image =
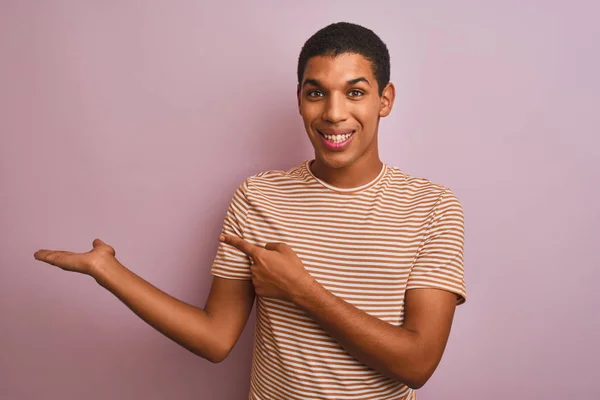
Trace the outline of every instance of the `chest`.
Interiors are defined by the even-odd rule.
[[[291,197],[281,201],[260,202],[252,206],[247,217],[245,236],[256,244],[263,245],[270,242],[285,242],[291,247],[302,261],[307,271],[322,285],[334,294],[368,312],[384,312],[391,307],[393,316],[401,308],[408,277],[418,249],[423,237],[420,227],[425,223],[420,217],[386,199],[357,199],[345,201],[338,201],[295,199]]]

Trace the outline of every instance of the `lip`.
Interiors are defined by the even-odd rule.
[[[342,135],[352,133],[356,131],[352,129],[317,129],[318,132],[322,134],[331,135]]]
[[[351,129],[341,130],[326,129],[322,130],[316,129],[322,141],[326,148],[333,151],[341,151],[345,149],[350,143],[353,139],[356,131]],[[334,143],[330,142],[325,139],[324,134],[331,135],[339,135],[348,134],[351,133],[353,134],[346,140],[342,142],[338,143]]]

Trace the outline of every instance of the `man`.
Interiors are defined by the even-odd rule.
[[[415,390],[427,381],[439,363],[448,338],[456,305],[465,302],[463,271],[463,213],[459,202],[450,189],[424,179],[412,177],[382,162],[378,154],[378,127],[380,118],[391,113],[396,89],[389,81],[390,70],[388,49],[373,31],[350,23],[337,23],[321,29],[305,43],[298,61],[298,107],[315,152],[315,158],[287,171],[269,171],[250,177],[238,187],[227,213],[212,271],[214,277],[204,310],[184,303],[148,284],[117,261],[114,249],[96,238],[91,251],[84,254],[43,250],[36,252],[35,258],[68,270],[89,274],[153,327],[196,354],[216,363],[224,359],[238,340],[256,298],[258,309],[249,399],[416,399]]]

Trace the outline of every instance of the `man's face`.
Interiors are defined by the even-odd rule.
[[[310,58],[306,65],[303,79],[298,88],[298,105],[308,135],[315,150],[315,157],[330,168],[348,167],[363,157],[378,159],[377,138],[379,118],[387,116],[391,110],[394,92],[393,85],[389,84],[384,90],[383,96],[379,96],[378,85],[372,70],[371,62],[359,54],[345,53],[336,57],[326,56],[318,56]]]

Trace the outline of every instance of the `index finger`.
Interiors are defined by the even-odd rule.
[[[227,235],[223,233],[218,239],[223,242],[233,246],[247,255],[254,258],[257,254],[257,252],[261,250],[261,247],[255,245],[248,242],[243,239],[236,236]]]

